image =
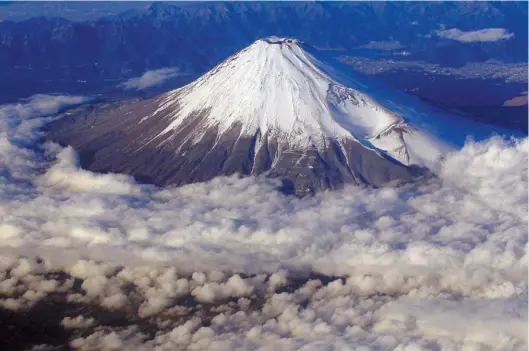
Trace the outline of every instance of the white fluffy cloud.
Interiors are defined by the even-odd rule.
[[[164,68],[155,70],[148,71],[139,77],[132,78],[126,81],[122,84],[123,88],[128,90],[133,89],[138,90],[142,90],[156,86],[161,84],[170,79],[180,75],[181,73],[179,69],[175,67],[168,68]]]
[[[353,344],[360,348],[381,350],[446,350],[523,350],[527,342],[527,304],[525,296],[504,294],[493,297],[480,297],[472,290],[456,294],[447,286],[437,286],[432,276],[421,280],[392,273],[353,275],[348,278],[327,278],[327,281],[314,278],[287,277],[289,272],[282,271],[289,289],[275,292],[269,288],[276,284],[268,273],[242,278],[238,275],[216,277],[200,272],[182,277],[176,268],[152,267],[120,267],[81,259],[71,268],[48,260],[35,265],[23,277],[4,279],[0,286],[11,286],[10,291],[1,290],[0,306],[14,311],[30,309],[36,303],[53,295],[54,305],[58,304],[58,296],[63,296],[63,305],[76,304],[60,322],[65,329],[84,331],[73,335],[69,343],[74,349],[87,350],[95,349],[106,350],[124,349],[145,350],[240,350],[274,349],[289,350],[320,350],[323,344],[338,350]],[[71,278],[65,276],[51,284],[42,276],[62,270],[67,273],[83,272],[81,289],[76,291]],[[0,266],[4,272],[11,272],[17,267],[27,265],[26,259],[12,258]],[[210,289],[206,300],[191,293],[195,300],[189,300],[189,290]],[[124,314],[118,325],[115,316],[108,319],[98,307]],[[104,302],[119,294],[123,303],[109,306]],[[84,304],[83,315],[78,315],[78,304]],[[490,284],[481,278],[481,284]]]
[[[57,322],[69,330],[85,330],[82,335],[73,333],[69,343],[75,349],[196,350],[247,350],[251,349],[314,350],[324,347],[345,348],[354,345],[371,349],[427,350],[432,349],[519,350],[527,344],[527,173],[528,140],[508,140],[496,137],[481,143],[469,142],[461,151],[447,157],[436,179],[399,188],[375,189],[350,186],[338,192],[323,192],[305,199],[285,196],[275,191],[275,182],[262,178],[223,177],[207,183],[162,189],[137,184],[127,176],[95,174],[79,169],[74,150],[51,144],[38,146],[39,127],[49,119],[40,117],[58,111],[63,104],[83,102],[81,98],[38,97],[23,104],[0,107],[0,305],[7,310],[26,310],[45,299],[86,306],[83,318],[73,310]],[[123,314],[123,325],[107,322],[103,313],[90,311],[96,308]]]
[[[507,40],[513,37],[515,33],[509,33],[506,29],[502,28],[489,28],[472,31],[462,31],[456,28],[451,29],[435,31],[436,35],[443,38],[450,39],[466,43],[477,42],[493,42],[503,40]]]

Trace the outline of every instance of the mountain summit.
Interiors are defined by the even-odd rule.
[[[100,107],[72,115],[53,124],[50,133],[51,139],[71,145],[81,152],[84,166],[94,171],[128,173],[143,181],[161,185],[178,185],[209,180],[217,176],[234,174],[251,175],[265,174],[282,179],[286,190],[301,194],[321,189],[336,188],[345,183],[354,183],[380,186],[390,182],[405,182],[422,173],[421,169],[432,167],[450,147],[425,129],[424,114],[415,107],[403,109],[400,98],[382,93],[341,69],[338,64],[328,60],[317,50],[295,39],[271,37],[256,42],[226,60],[192,83],[154,98],[121,104],[117,107]],[[414,112],[409,119],[398,112]],[[381,98],[373,98],[368,92],[376,92]],[[380,102],[396,107],[395,112]]]

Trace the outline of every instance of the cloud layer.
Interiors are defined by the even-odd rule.
[[[491,28],[483,29],[472,31],[462,31],[456,28],[446,30],[442,30],[435,32],[437,36],[448,39],[450,39],[466,43],[479,42],[493,42],[503,40],[507,40],[513,37],[515,33],[509,33],[506,29],[502,28]]]
[[[161,84],[170,79],[180,75],[181,74],[179,69],[175,67],[168,68],[164,68],[145,72],[142,76],[129,79],[122,84],[123,88],[127,90],[142,90],[156,86]]]
[[[194,350],[317,350],[356,346],[371,349],[420,350],[424,349],[519,350],[527,344],[527,171],[528,141],[495,137],[483,143],[469,142],[461,151],[447,157],[436,179],[399,188],[377,189],[350,186],[339,192],[324,192],[302,200],[275,192],[276,183],[268,179],[225,177],[206,183],[164,189],[136,184],[131,178],[121,175],[97,175],[79,168],[75,151],[52,144],[39,145],[39,127],[64,105],[82,102],[82,98],[39,96],[23,104],[0,107],[0,304],[5,309],[30,311],[37,304],[51,299],[66,306],[57,322],[71,333],[70,346],[77,349]],[[122,315],[121,325],[110,321],[105,313]],[[85,306],[83,315],[68,306]]]

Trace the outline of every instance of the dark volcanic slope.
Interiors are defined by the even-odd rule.
[[[409,181],[421,172],[415,167],[407,167],[366,148],[354,141],[347,141],[345,152],[333,141],[329,140],[325,151],[289,149],[287,145],[279,144],[273,139],[259,133],[250,138],[239,138],[240,126],[236,125],[229,131],[219,136],[215,130],[210,130],[200,143],[195,145],[186,137],[190,130],[199,127],[203,117],[199,114],[188,125],[153,142],[148,143],[147,136],[159,134],[168,125],[167,116],[160,115],[140,124],[141,119],[152,112],[159,104],[158,98],[125,103],[117,107],[113,105],[85,107],[70,115],[49,125],[48,138],[64,145],[70,145],[80,152],[83,167],[95,172],[125,173],[134,176],[138,181],[162,186],[179,185],[210,180],[216,176],[237,174],[246,175],[257,175],[265,173],[283,180],[284,191],[299,194],[309,193],[319,189],[337,188],[346,183],[368,184],[378,186],[394,181],[398,182]],[[254,145],[258,142],[266,146],[254,151]]]

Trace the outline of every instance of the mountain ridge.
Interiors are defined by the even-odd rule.
[[[395,41],[411,54],[405,58],[454,66],[494,59],[510,62],[527,61],[527,4],[475,3],[298,3],[253,3],[237,2],[233,3],[155,4],[145,10],[103,17],[96,20],[79,22],[47,19],[36,21],[0,22],[0,83],[16,79],[19,83],[15,90],[0,86],[9,95],[22,90],[14,96],[25,97],[32,94],[46,81],[61,82],[59,90],[66,92],[94,87],[111,85],[112,80],[137,76],[148,70],[166,67],[179,67],[181,71],[201,75],[215,64],[262,37],[273,35],[301,38],[319,48],[350,49],[374,42]],[[445,27],[472,30],[483,28],[502,27],[516,35],[509,40],[487,43],[464,43],[435,36],[441,22]],[[456,49],[459,55],[451,55]]]

